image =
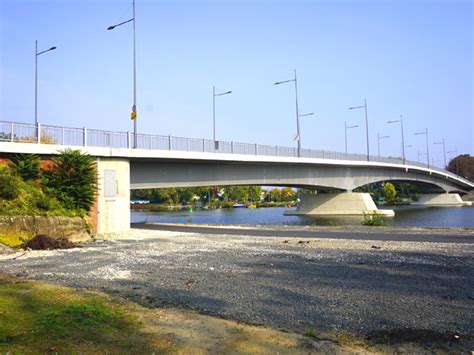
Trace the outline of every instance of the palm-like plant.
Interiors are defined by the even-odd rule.
[[[42,175],[43,183],[47,188],[49,193],[63,203],[66,208],[80,211],[81,210],[89,212],[94,202],[97,190],[97,170],[94,158],[87,154],[84,154],[77,150],[67,149],[60,151],[60,154],[52,159],[54,166],[52,169],[43,171]]]

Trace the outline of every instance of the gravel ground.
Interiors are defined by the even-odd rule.
[[[0,255],[0,270],[13,275],[39,279],[70,286],[94,289],[118,294],[147,305],[184,307],[217,316],[301,332],[311,328],[321,331],[346,331],[367,336],[380,336],[389,331],[428,331],[432,334],[456,334],[472,342],[474,334],[474,244],[344,240],[308,238],[282,238],[188,233],[134,229],[129,233],[98,241],[83,247],[67,250],[19,252],[14,254]]]

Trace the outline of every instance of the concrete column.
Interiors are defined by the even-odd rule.
[[[97,231],[99,234],[127,232],[130,228],[130,164],[128,159],[118,158],[100,158],[97,160],[98,174],[98,220]]]
[[[378,214],[389,217],[394,216],[394,210],[379,210],[368,193],[342,192],[344,193],[335,193],[308,195],[303,195],[299,205],[296,211],[285,212],[286,215],[318,215],[322,216],[339,215],[353,215]]]
[[[453,207],[468,206],[472,205],[472,201],[463,201],[458,193],[442,193],[440,194],[426,194],[420,195],[419,200],[411,204],[416,205],[435,206],[448,207]]]

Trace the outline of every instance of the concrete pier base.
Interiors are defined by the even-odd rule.
[[[443,193],[439,194],[426,194],[420,195],[419,200],[412,205],[438,206],[454,207],[469,206],[473,203],[469,201],[463,201],[459,194],[453,193]]]
[[[463,201],[474,202],[474,191],[470,191],[470,192],[466,194],[463,196],[462,197]]]
[[[360,193],[346,192],[333,194],[334,193],[309,195],[303,195],[299,205],[296,211],[291,211],[284,214],[287,215],[318,215],[322,216],[351,215],[378,214],[389,217],[395,214],[393,210],[379,210],[368,193]]]

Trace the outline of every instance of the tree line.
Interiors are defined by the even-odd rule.
[[[224,187],[216,186],[210,187],[165,188],[155,189],[143,189],[131,191],[131,200],[145,200],[155,204],[173,205],[182,204],[193,204],[200,202],[203,204],[211,204],[215,202],[249,203],[268,202],[295,202],[302,191],[296,191],[289,187],[279,188],[274,188],[266,190],[259,186],[226,186]]]

